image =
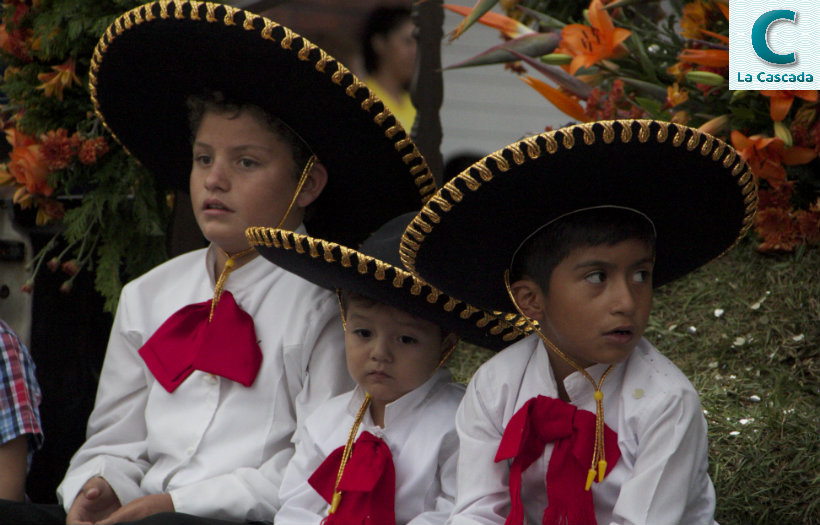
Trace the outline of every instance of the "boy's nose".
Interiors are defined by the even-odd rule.
[[[370,359],[381,362],[387,362],[391,360],[392,356],[389,344],[389,341],[382,337],[377,337],[372,343],[370,353]]]
[[[216,160],[208,170],[204,179],[204,184],[206,189],[211,190],[219,189],[224,190],[228,189],[229,185],[229,179],[226,168],[223,162]]]
[[[634,313],[637,303],[635,295],[635,291],[627,279],[613,279],[612,290],[612,313],[617,313],[629,315]]]

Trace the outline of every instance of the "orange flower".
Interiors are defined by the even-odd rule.
[[[97,162],[99,158],[109,151],[109,147],[104,137],[97,137],[93,139],[87,139],[82,144],[78,156],[79,160],[86,165],[91,165]]]
[[[763,252],[782,251],[793,251],[801,242],[798,225],[788,211],[782,208],[766,208],[758,210],[754,219],[754,227],[757,234],[762,238],[762,242],[758,245],[758,250]]]
[[[791,108],[795,97],[811,102],[816,102],[818,99],[818,90],[759,90],[760,94],[770,98],[770,116],[774,122],[782,121],[786,116]]]
[[[61,220],[64,215],[65,211],[63,204],[54,199],[38,199],[38,208],[35,223],[36,225],[40,226]]]
[[[667,86],[667,99],[666,104],[671,108],[680,105],[688,100],[688,92],[684,89],[680,89],[679,85],[676,81],[672,86]]]
[[[718,49],[684,49],[677,58],[681,61],[709,67],[725,68],[729,66],[729,51]]]
[[[43,83],[35,88],[43,90],[46,97],[56,96],[61,102],[63,99],[63,89],[70,88],[73,84],[82,85],[75,73],[75,63],[73,59],[69,59],[66,63],[58,66],[52,66],[53,73],[42,73],[38,74],[38,79]]]
[[[631,31],[623,28],[615,28],[610,17],[602,5],[601,0],[592,0],[588,9],[590,25],[573,24],[565,26],[562,30],[562,40],[557,52],[562,52],[574,56],[568,68],[573,75],[581,67],[588,67],[615,54],[622,42],[631,35]]]
[[[70,163],[77,152],[81,140],[77,132],[71,137],[68,136],[67,132],[63,127],[56,130],[51,130],[41,136],[42,150],[46,163],[51,170],[65,169]]]
[[[686,37],[694,39],[699,38],[701,29],[705,26],[707,18],[706,14],[706,10],[701,0],[697,0],[683,6],[682,11],[682,16],[680,21],[681,27],[681,34]]]
[[[536,90],[560,110],[577,121],[584,122],[589,120],[585,114],[585,110],[579,103],[577,98],[566,94],[560,90],[549,85],[542,81],[529,76],[522,77],[523,81]]]
[[[796,165],[805,164],[817,158],[817,154],[812,149],[795,146],[786,149],[782,139],[757,135],[748,137],[737,131],[731,131],[731,142],[742,158],[748,162],[754,174],[757,178],[766,180],[772,187],[778,188],[786,182],[786,173],[784,165]]]
[[[20,133],[12,128],[12,130],[7,130],[7,139],[13,148],[9,155],[10,159],[7,168],[9,173],[15,178],[17,182],[24,185],[26,190],[30,194],[52,195],[53,189],[46,183],[46,177],[50,171],[43,156],[40,145],[32,138]],[[24,199],[23,195],[16,195],[15,199]]]
[[[512,38],[535,32],[534,30],[514,19],[494,12],[487,12],[478,19],[478,22],[484,25],[498,30],[507,37]],[[471,14],[474,9],[469,7],[449,4],[443,4],[443,8],[466,17]],[[453,39],[458,38],[466,29],[460,25],[453,33]]]

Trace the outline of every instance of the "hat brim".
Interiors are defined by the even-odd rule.
[[[516,312],[504,284],[504,275],[521,243],[535,230],[558,217],[580,209],[598,206],[617,206],[635,209],[652,219],[657,233],[653,285],[661,286],[722,255],[749,230],[757,205],[756,183],[748,164],[725,142],[686,126],[646,120],[626,120],[582,124],[527,138],[482,159],[447,183],[416,216],[403,235],[401,246],[402,263],[430,283],[474,305],[495,311]]]
[[[286,230],[264,227],[251,227],[246,232],[247,240],[264,257],[278,266],[327,289],[350,291],[401,310],[434,323],[446,331],[455,333],[466,341],[491,350],[500,350],[526,334],[526,330],[516,326],[517,317],[512,322],[469,305],[445,294],[407,271],[353,249],[331,242]]]
[[[187,192],[192,156],[186,98],[208,90],[222,92],[230,99],[256,105],[279,118],[306,142],[329,171],[328,182],[306,225],[312,234],[354,246],[386,220],[399,213],[415,210],[435,191],[435,181],[413,141],[382,102],[342,64],[303,37],[269,19],[229,6],[202,2],[153,2],[133,9],[118,17],[103,35],[94,52],[90,72],[90,85],[95,111],[116,139],[163,183]]]

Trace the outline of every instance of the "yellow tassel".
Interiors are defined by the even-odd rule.
[[[606,460],[601,459],[598,463],[598,481],[599,483],[603,481],[606,472],[607,464]]]
[[[338,491],[333,494],[331,505],[328,514],[334,514],[338,508],[341,498],[341,493],[342,492]]]
[[[589,491],[596,474],[595,470],[593,469],[589,469],[585,487],[585,491]]]

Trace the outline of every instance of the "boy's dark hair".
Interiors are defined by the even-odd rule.
[[[403,7],[386,7],[382,6],[375,9],[370,13],[364,25],[361,37],[361,43],[364,62],[367,73],[372,73],[379,68],[378,57],[373,49],[372,40],[374,36],[380,35],[385,37],[406,21],[411,19],[411,12],[409,8]]]
[[[289,127],[279,119],[258,106],[251,104],[235,102],[227,98],[221,91],[211,91],[204,94],[189,96],[186,102],[188,109],[189,121],[191,132],[192,143],[206,112],[210,111],[222,115],[227,115],[231,118],[236,118],[242,110],[246,111],[263,124],[273,133],[288,145],[294,165],[295,177],[299,177],[312,152],[307,144]]]
[[[535,282],[544,293],[548,293],[551,275],[556,266],[574,250],[583,247],[616,244],[623,241],[635,239],[645,242],[651,247],[653,254],[655,249],[655,230],[651,222],[643,215],[627,209],[615,207],[599,207],[572,213],[542,228],[524,242],[514,257],[510,272],[510,283],[526,277]]]
[[[348,312],[348,308],[351,302],[355,301],[364,307],[369,308],[375,305],[386,304],[370,298],[352,291],[342,289],[337,291],[342,310],[345,320],[347,319]],[[440,335],[442,339],[446,338],[449,332],[443,328],[437,323],[433,323],[439,328]],[[411,315],[416,315],[401,308],[395,307]]]

